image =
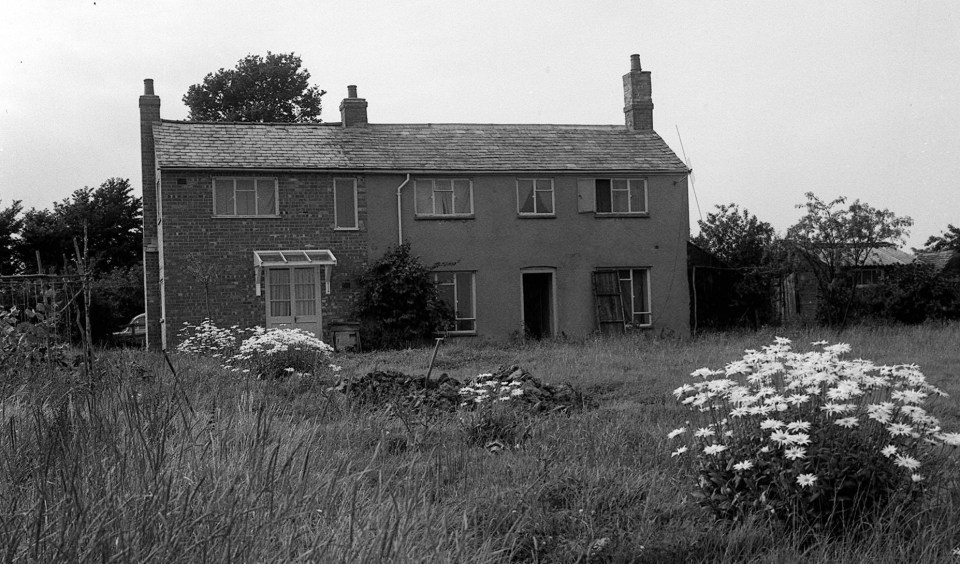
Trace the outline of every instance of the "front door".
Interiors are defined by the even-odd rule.
[[[539,339],[552,336],[553,330],[553,274],[549,272],[530,272],[522,274],[523,321],[526,333],[532,338]]]
[[[266,328],[285,327],[303,329],[321,338],[321,317],[319,279],[316,267],[309,266],[305,267],[271,267],[266,271]]]

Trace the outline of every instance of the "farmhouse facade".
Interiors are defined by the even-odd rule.
[[[149,346],[175,346],[180,326],[210,317],[220,326],[298,326],[324,337],[332,323],[350,320],[359,292],[358,278],[368,264],[402,241],[428,265],[437,264],[434,277],[441,294],[457,313],[451,335],[503,338],[522,332],[536,337],[586,334],[598,329],[632,326],[680,334],[689,332],[689,304],[685,261],[688,232],[687,167],[654,131],[650,76],[635,54],[624,78],[625,125],[376,124],[368,122],[366,102],[352,85],[340,107],[341,122],[320,124],[193,122],[161,120],[159,99],[149,78],[140,101],[143,179],[145,276]]]

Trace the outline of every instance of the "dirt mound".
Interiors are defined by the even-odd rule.
[[[358,378],[347,378],[340,381],[335,388],[360,404],[376,407],[393,404],[398,407],[452,411],[458,409],[473,409],[484,402],[475,400],[485,390],[493,391],[485,394],[487,398],[495,397],[497,390],[508,390],[509,400],[514,405],[522,405],[538,412],[586,408],[593,403],[579,391],[568,384],[550,384],[542,382],[527,371],[517,366],[501,367],[494,373],[479,375],[463,382],[444,374],[429,380],[422,376],[412,376],[393,370],[371,372]]]

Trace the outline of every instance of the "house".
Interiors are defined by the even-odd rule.
[[[778,280],[777,307],[781,321],[786,324],[802,322],[806,324],[815,320],[820,301],[820,290],[816,275],[806,260],[801,260],[802,267]],[[914,262],[917,257],[886,244],[881,244],[869,250],[861,266],[852,269],[848,272],[858,290],[881,284],[886,270],[899,265],[906,265]]]
[[[452,335],[504,338],[523,332],[536,337],[587,334],[600,328],[636,327],[677,334],[689,333],[689,306],[685,259],[688,225],[687,167],[654,131],[650,72],[641,69],[639,56],[632,55],[630,71],[623,77],[625,125],[379,124],[368,120],[368,104],[352,85],[340,106],[341,122],[319,124],[194,122],[163,120],[150,78],[140,99],[143,181],[145,276],[149,344],[155,348],[175,345],[179,326],[210,317],[220,326],[298,326],[324,337],[331,323],[348,320],[358,295],[358,277],[369,263],[403,240],[428,264],[436,264],[435,281],[457,313]]]

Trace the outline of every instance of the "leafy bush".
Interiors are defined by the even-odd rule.
[[[779,338],[761,351],[747,350],[744,357],[720,370],[704,368],[691,373],[702,380],[681,386],[673,393],[700,416],[700,427],[691,433],[685,427],[670,432],[669,438],[693,435],[689,443],[672,452],[675,457],[691,451],[698,479],[695,495],[719,519],[739,521],[749,516],[770,516],[798,529],[807,527],[826,532],[841,532],[859,524],[896,500],[906,502],[918,499],[939,480],[937,469],[947,446],[960,447],[960,433],[943,433],[938,421],[921,406],[930,395],[946,395],[928,383],[916,365],[879,366],[867,360],[840,360],[850,345],[838,344],[807,353],[792,352],[789,339]]]
[[[265,328],[242,329],[235,325],[229,328],[219,328],[212,320],[206,319],[196,326],[185,322],[179,333],[181,341],[177,348],[178,352],[221,359],[222,366],[235,372],[255,375],[262,378],[276,378],[295,373],[306,374],[317,374],[318,370],[327,368],[336,373],[341,368],[329,363],[333,348],[306,331],[294,328]]]
[[[921,323],[928,319],[940,320],[960,318],[960,280],[937,273],[932,265],[918,262],[905,265],[896,265],[886,270],[881,284],[866,289],[858,300],[862,315],[910,324]]]
[[[372,264],[361,277],[361,296],[355,312],[361,321],[362,340],[367,348],[399,348],[426,343],[437,333],[447,329],[453,316],[449,306],[440,299],[429,268],[424,265],[418,257],[412,255],[409,242],[387,250],[385,255]]]

